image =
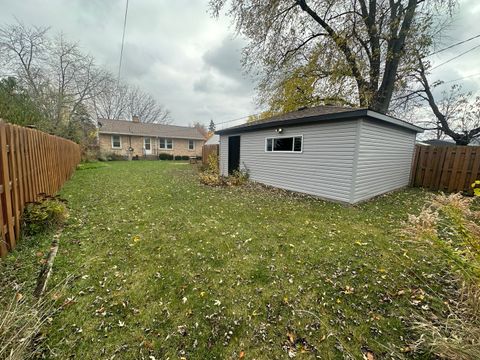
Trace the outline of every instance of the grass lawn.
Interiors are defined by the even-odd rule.
[[[425,192],[411,189],[388,195],[358,206],[346,206],[260,187],[214,188],[199,184],[190,165],[171,162],[137,162],[102,163],[82,165],[60,193],[70,207],[70,217],[61,238],[50,287],[73,275],[60,295],[64,306],[43,330],[45,357],[64,359],[137,358],[154,359],[277,359],[293,357],[300,359],[318,358],[327,359],[362,358],[362,351],[369,349],[379,358],[412,357],[407,346],[412,336],[408,329],[408,320],[413,312],[441,314],[445,306],[442,300],[442,265],[435,255],[417,251],[414,245],[400,241],[398,232],[409,213],[417,213],[425,201]],[[34,257],[19,260],[22,251],[29,254],[48,249],[48,239],[22,245],[11,257],[27,270],[39,261]]]

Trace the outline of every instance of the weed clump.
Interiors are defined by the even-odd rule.
[[[415,351],[432,354],[441,359],[463,359],[467,360],[480,359],[480,228],[478,224],[480,217],[480,211],[474,210],[475,199],[458,194],[445,195],[441,194],[433,197],[417,217],[411,214],[402,233],[411,241],[415,241],[426,251],[431,251],[432,247],[438,249],[438,253],[453,276],[454,289],[445,300],[449,305],[447,316],[435,316],[428,318],[420,314],[413,314],[411,328],[418,335],[412,346]]]
[[[28,204],[25,209],[23,216],[23,224],[24,222],[23,230],[25,235],[30,236],[46,232],[47,231],[61,227],[68,217],[68,211],[65,203],[56,198],[45,198],[37,202]]]
[[[209,155],[207,163],[204,167],[200,169],[199,176],[200,182],[206,185],[213,186],[240,186],[246,184],[249,178],[248,170],[237,170],[232,173],[229,177],[225,177],[220,174],[219,167],[219,162],[218,155],[213,153]]]

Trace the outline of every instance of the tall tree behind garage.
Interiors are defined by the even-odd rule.
[[[351,103],[370,108],[383,113],[387,112],[396,87],[402,86],[402,82],[415,62],[414,53],[420,48],[431,46],[436,15],[455,6],[456,0],[291,0],[287,1],[269,0],[210,0],[210,6],[215,17],[229,4],[228,14],[232,16],[238,32],[251,40],[244,50],[244,65],[248,71],[261,69],[261,79],[259,87],[259,101],[265,103],[269,97],[296,67],[304,65],[314,56],[319,55],[315,75],[318,79],[316,89],[330,99],[337,99],[343,103]]]

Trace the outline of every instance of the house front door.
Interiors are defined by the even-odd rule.
[[[145,155],[150,155],[152,154],[151,143],[151,139],[146,137],[145,139],[144,137],[144,149]]]
[[[228,139],[228,173],[231,174],[235,171],[239,171],[240,159],[240,136],[230,136]]]

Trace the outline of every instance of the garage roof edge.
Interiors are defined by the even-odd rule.
[[[419,133],[423,132],[424,129],[405,121],[365,108],[363,109],[354,109],[350,111],[346,111],[324,114],[286,119],[258,121],[251,124],[248,123],[216,131],[215,134],[224,135],[244,132],[248,132],[275,127],[282,126],[300,125],[325,121],[342,120],[365,117],[375,119]]]

